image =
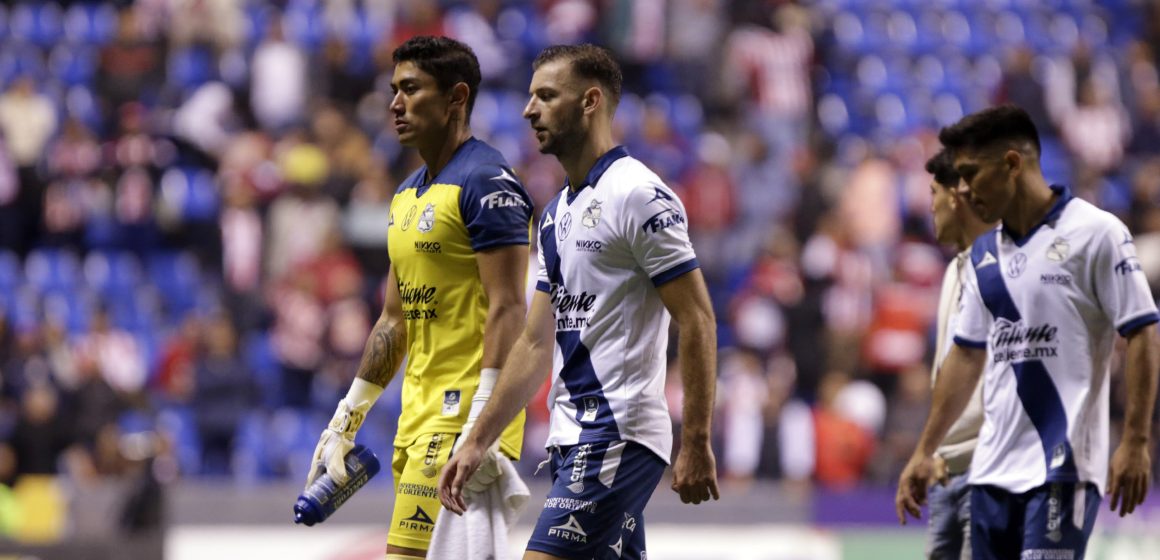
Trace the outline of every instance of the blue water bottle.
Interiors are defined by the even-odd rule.
[[[355,446],[345,457],[345,464],[350,480],[344,485],[338,485],[328,473],[321,474],[298,498],[294,506],[295,523],[310,526],[324,521],[381,470],[379,460],[369,448],[361,444]]]

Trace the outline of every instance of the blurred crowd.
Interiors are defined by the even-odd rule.
[[[145,454],[165,477],[230,477],[234,480],[303,479],[317,434],[352,378],[380,303],[388,263],[385,232],[393,188],[422,162],[386,126],[392,49],[417,33],[449,35],[472,45],[482,64],[483,87],[473,115],[472,132],[504,152],[540,209],[565,182],[557,161],[538,152],[521,114],[534,55],[551,43],[590,41],[611,47],[625,68],[625,92],[617,118],[617,137],[679,193],[718,314],[721,356],[715,441],[724,478],[741,486],[759,478],[812,481],[829,488],[892,483],[916,441],[930,401],[930,360],[938,291],[950,250],[933,243],[925,160],[937,151],[937,129],[994,102],[1011,101],[1031,111],[1043,136],[1045,174],[1121,217],[1135,234],[1142,264],[1160,297],[1160,9],[1132,0],[1085,1],[623,0],[143,0],[136,2],[19,2],[0,9],[0,485],[26,474],[65,474],[80,479],[123,474]],[[387,455],[399,407],[397,391],[375,407],[360,436]],[[539,457],[547,420],[542,391],[530,408],[526,454]],[[680,423],[680,376],[671,374],[668,389],[675,423]],[[1122,417],[1122,383],[1116,370],[1113,415]]]

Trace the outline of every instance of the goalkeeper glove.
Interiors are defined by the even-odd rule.
[[[345,465],[345,457],[354,446],[354,438],[365,419],[366,414],[382,392],[383,388],[356,377],[346,397],[340,401],[334,415],[327,427],[322,433],[313,455],[311,468],[307,478],[306,488],[323,472],[329,473],[333,480],[340,485],[346,484],[349,478]]]

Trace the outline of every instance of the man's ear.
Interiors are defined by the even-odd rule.
[[[1007,165],[1010,172],[1016,175],[1020,173],[1024,164],[1024,157],[1022,153],[1014,149],[1008,149],[1004,155],[1004,160]]]
[[[470,95],[470,88],[465,82],[458,82],[452,86],[449,92],[449,109],[453,109],[462,107],[466,113],[468,101]]]
[[[603,91],[598,87],[593,86],[589,88],[584,92],[583,99],[583,112],[586,114],[591,114],[602,108],[605,102]]]

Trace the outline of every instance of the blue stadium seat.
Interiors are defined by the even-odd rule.
[[[18,40],[28,42],[47,49],[63,39],[63,24],[61,10],[57,4],[49,2],[21,3],[14,7],[10,15],[9,28],[12,37]]]
[[[132,296],[136,293],[142,278],[142,267],[137,257],[131,253],[120,252],[93,251],[86,256],[83,266],[84,277],[88,286],[102,296],[111,300],[133,300]]]
[[[251,412],[244,416],[239,425],[234,445],[233,458],[233,470],[235,477],[243,481],[252,482],[274,475],[270,462],[270,457],[266,449],[266,426],[268,421],[264,412]]]
[[[308,52],[318,52],[326,38],[327,32],[321,4],[312,2],[292,0],[287,7],[283,17],[285,36]]]
[[[161,251],[150,255],[148,265],[148,274],[150,281],[160,294],[167,316],[178,317],[196,308],[199,287],[202,282],[200,271],[196,260],[190,253]]]
[[[275,409],[283,405],[281,386],[281,371],[268,334],[262,333],[253,333],[246,336],[240,347],[243,360],[254,376],[254,384],[261,387],[262,405],[268,409]]]
[[[88,291],[55,287],[42,291],[40,306],[44,317],[64,326],[70,334],[77,335],[87,332],[90,326],[92,313],[94,306],[94,299]]]
[[[23,284],[24,280],[22,266],[19,257],[11,251],[7,250],[0,250],[0,293],[12,293]]]
[[[25,274],[27,281],[39,291],[54,289],[69,290],[74,289],[78,284],[80,277],[80,267],[79,260],[76,254],[70,251],[57,249],[40,249],[32,251],[25,259]]]
[[[10,42],[0,46],[0,82],[6,85],[19,76],[29,76],[35,79],[41,79],[45,73],[45,65],[43,57],[38,49],[26,43],[14,43]]]
[[[195,474],[200,471],[201,461],[201,445],[195,416],[191,408],[187,406],[169,406],[160,411],[158,415],[157,423],[160,430],[170,435],[174,444],[174,451],[181,472],[187,474]]]
[[[9,12],[7,6],[0,4],[0,41],[7,41],[10,36],[9,29],[10,31],[9,22]]]
[[[207,47],[195,46],[177,50],[170,55],[167,66],[169,85],[181,91],[190,92],[206,82],[214,78],[216,74],[216,67],[213,54]]]
[[[64,18],[64,34],[70,42],[96,46],[104,45],[114,37],[118,23],[116,10],[111,3],[97,3],[84,2],[74,4],[66,11]]]
[[[170,168],[162,177],[160,185],[163,197],[170,203],[178,205],[182,219],[189,221],[216,221],[220,207],[220,196],[212,173],[207,170],[189,166]]]
[[[60,44],[52,50],[49,60],[50,74],[67,86],[91,83],[96,73],[97,67],[97,57],[94,49],[87,47],[77,47],[66,44]]]
[[[264,3],[254,2],[247,2],[243,9],[245,20],[245,29],[244,40],[247,50],[252,50],[265,37],[271,18],[276,17],[271,8]]]

